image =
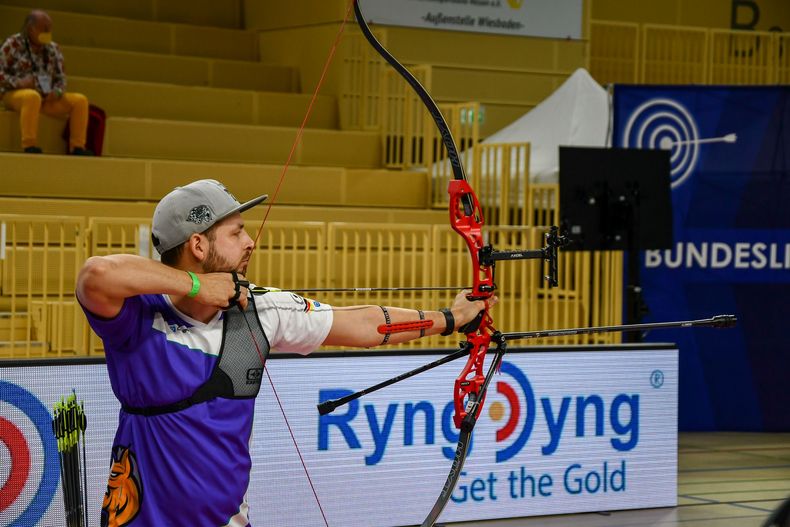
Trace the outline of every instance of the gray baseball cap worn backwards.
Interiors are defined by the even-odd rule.
[[[207,179],[193,182],[185,186],[176,188],[160,200],[154,212],[152,226],[152,241],[159,255],[186,242],[192,234],[204,232],[218,222],[235,213],[241,213],[264,201],[269,195],[262,195],[242,204],[218,181]]]

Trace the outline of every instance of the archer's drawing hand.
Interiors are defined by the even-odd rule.
[[[227,272],[213,272],[215,273],[197,274],[200,284],[200,289],[194,300],[202,304],[211,306],[221,309],[227,309],[236,294],[236,287],[232,275]],[[238,302],[242,309],[246,309],[248,301],[248,288],[241,286]],[[247,280],[244,276],[239,273],[238,280]]]

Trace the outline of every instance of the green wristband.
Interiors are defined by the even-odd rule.
[[[187,274],[191,277],[192,281],[192,287],[187,296],[191,298],[196,297],[200,289],[200,282],[196,274],[190,271],[187,271]]]

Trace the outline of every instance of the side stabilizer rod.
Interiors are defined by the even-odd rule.
[[[361,390],[340,398],[321,402],[317,407],[320,415],[324,415],[330,413],[340,406],[380,389],[411,377],[467,355],[469,352],[467,346],[462,346],[460,349],[437,360],[409,371],[365,389]]]

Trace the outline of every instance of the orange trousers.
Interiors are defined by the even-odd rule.
[[[20,89],[4,93],[3,102],[6,108],[20,112],[21,142],[23,148],[37,145],[38,122],[40,113],[61,118],[70,118],[70,136],[69,153],[75,148],[85,148],[88,119],[88,100],[84,95],[77,93],[64,93],[60,99],[46,100],[37,91],[30,89]]]

